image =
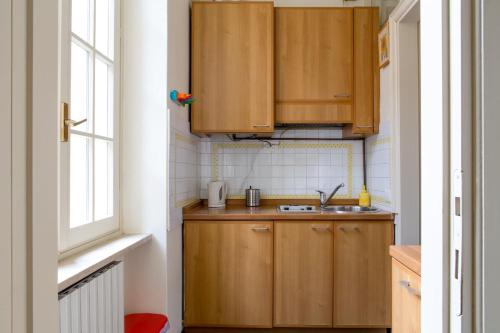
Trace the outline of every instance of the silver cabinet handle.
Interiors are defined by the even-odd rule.
[[[264,227],[252,227],[251,230],[255,232],[266,232],[270,231],[270,227],[266,227],[268,226]]]
[[[419,298],[421,298],[421,295],[420,291],[416,289],[411,287],[411,283],[409,281],[401,280],[400,279],[399,283],[401,286],[407,290],[409,294],[413,295]]]
[[[356,125],[357,128],[373,128],[373,126],[371,125]]]
[[[256,125],[252,125],[252,126],[257,128],[259,127],[263,128],[267,128],[271,126],[270,125],[260,124]]]
[[[337,98],[347,98],[351,97],[351,94],[345,93],[341,94],[335,94],[334,97]]]
[[[339,228],[342,232],[346,232],[353,231],[360,232],[360,231],[359,227],[346,228],[344,227],[339,227]]]
[[[331,232],[331,228],[328,226],[317,226],[314,225],[310,227],[315,231],[322,232]]]

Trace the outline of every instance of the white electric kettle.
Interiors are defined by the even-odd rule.
[[[227,184],[221,181],[213,181],[208,184],[208,207],[213,208],[218,208],[225,207],[226,203],[227,189]]]

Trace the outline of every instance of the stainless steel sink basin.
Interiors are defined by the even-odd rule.
[[[326,211],[340,213],[365,213],[376,212],[380,209],[373,207],[351,206],[350,206],[326,206],[321,208],[322,211]]]

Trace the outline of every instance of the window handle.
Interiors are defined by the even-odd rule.
[[[68,103],[63,102],[62,104],[61,102],[60,119],[60,138],[61,142],[68,142],[69,138],[69,128],[72,127],[77,126],[87,121],[87,119],[83,119],[78,121],[75,121],[69,118],[69,107]]]
[[[87,120],[86,118],[79,121],[75,121],[70,119],[65,120],[65,125],[68,126],[72,127],[77,126],[81,124],[86,122]]]

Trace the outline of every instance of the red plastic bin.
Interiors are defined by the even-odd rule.
[[[169,324],[167,316],[159,314],[145,313],[140,313],[136,314],[129,314],[125,316],[125,333],[166,333],[169,327]]]

